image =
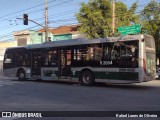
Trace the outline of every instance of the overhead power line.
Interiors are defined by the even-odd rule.
[[[45,4],[46,3],[43,3],[29,8],[28,8],[15,12],[2,16],[0,16],[0,19],[7,20],[9,19],[2,19],[5,17],[16,14],[21,12],[35,8],[41,6]],[[57,0],[51,0],[53,1],[49,1],[49,3],[56,1]]]
[[[63,23],[63,21],[66,25],[68,23],[68,21],[73,21],[74,21],[74,17],[72,20],[72,18],[70,19],[69,17],[67,22],[67,19],[59,19],[57,20],[53,19],[55,20],[50,19],[54,17],[54,16],[58,16],[67,15],[68,12],[68,14],[72,13],[72,11],[74,12],[74,10],[71,10],[70,11],[66,12],[68,11],[64,12],[55,14],[49,16],[50,20],[49,21],[49,25],[51,25],[55,23]],[[65,2],[61,2],[57,4],[51,5],[48,7],[51,8],[51,9],[56,7],[57,6],[67,3],[68,3],[74,0],[69,0]],[[2,27],[2,29],[0,31],[3,31],[4,29],[8,29],[16,26],[12,25],[11,27],[7,25],[7,26]],[[125,13],[119,13],[116,15],[115,16],[119,17],[120,16],[124,16],[128,14]],[[29,12],[29,14],[37,12],[42,10],[44,9],[40,9],[38,10],[37,10]],[[37,25],[36,27],[34,26],[31,27],[26,30],[33,29],[34,29],[38,27]],[[43,20],[42,16],[41,18],[36,18],[35,20],[43,21],[41,20]],[[136,14],[141,13],[141,11],[137,11],[131,14]],[[155,6],[156,10],[160,10],[156,7]],[[12,15],[8,15],[8,16],[6,14],[6,17],[10,16]],[[31,9],[29,10],[32,10],[34,9],[34,7]],[[147,11],[151,11],[149,8]],[[57,0],[52,0],[52,2],[55,1]],[[45,5],[43,4],[38,4],[41,5]],[[16,18],[17,16],[16,17],[12,17],[12,18]],[[9,19],[4,19],[7,20],[11,20]],[[138,6],[142,6],[144,5],[140,5]],[[19,12],[21,11],[18,11],[15,13]],[[3,17],[2,15],[0,18]],[[25,8],[24,12],[26,10]],[[36,6],[38,6],[37,4]],[[57,18],[59,17],[55,17]],[[76,21],[76,18],[75,19]],[[43,25],[43,22],[42,23]]]

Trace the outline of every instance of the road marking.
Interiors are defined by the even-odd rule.
[[[7,117],[5,118],[0,118],[0,120],[14,120],[19,118],[11,118]]]

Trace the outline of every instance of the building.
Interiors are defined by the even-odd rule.
[[[51,32],[53,35],[53,41],[62,40],[73,39],[80,38],[84,38],[85,36],[81,34],[80,33],[78,30],[79,25],[74,25],[70,26],[62,26],[55,29],[52,29]]]
[[[38,31],[30,30],[28,30],[16,31],[12,33],[14,41],[6,42],[0,42],[0,46],[8,47],[15,46],[22,46],[30,44],[37,44],[45,42],[45,31],[46,30],[42,29]],[[69,26],[63,26],[53,29],[49,29],[48,36],[49,37],[51,41],[64,40],[80,38],[84,38],[85,36],[79,33],[78,29],[79,25],[73,25]]]
[[[37,44],[45,42],[45,33],[43,32],[39,32],[32,30],[22,30],[24,31],[19,31],[13,32],[14,40],[17,41],[17,46],[22,46],[30,44]],[[52,33],[51,35],[48,36],[51,37],[52,37]]]
[[[28,30],[16,31],[12,33],[13,37],[13,41],[4,41],[0,42],[0,48],[12,47],[17,46],[22,46],[30,44],[37,44],[45,42],[45,31],[46,30],[42,29],[38,31],[30,30]],[[49,37],[51,41],[64,40],[80,38],[84,38],[86,36],[82,34],[78,31],[78,29],[79,25],[72,25],[70,26],[61,26],[57,28],[53,29],[50,28],[48,33],[48,37]]]
[[[83,38],[86,36],[84,35],[82,35],[78,30],[79,25],[72,25],[68,26],[61,26],[57,28],[51,29],[49,29],[49,33],[52,33],[53,37],[52,35],[51,41],[66,40],[70,39]],[[40,30],[39,31],[39,32],[43,32],[46,30],[42,29]]]

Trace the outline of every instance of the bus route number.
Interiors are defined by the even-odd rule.
[[[108,65],[112,65],[114,63],[111,61],[100,61],[100,65],[107,66]]]

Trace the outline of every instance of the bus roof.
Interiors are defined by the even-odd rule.
[[[135,40],[144,39],[144,36],[146,36],[150,37],[148,36],[152,37],[149,35],[145,35],[139,34],[137,35],[128,35],[116,37],[112,37],[102,38],[89,40],[80,38],[79,39],[75,39],[65,40],[57,41],[45,42],[41,44],[33,44],[24,46],[16,47],[12,47],[13,49],[16,48],[24,48],[29,49],[38,48],[53,47],[57,47],[70,46],[88,44],[98,43],[113,42],[120,41],[131,40]]]
[[[57,41],[45,42],[41,44],[36,44],[24,46],[28,49],[37,48],[54,47],[58,47],[69,46],[77,45],[81,45],[85,44],[83,45],[88,44],[99,43],[103,43],[109,41],[107,42],[111,41],[110,39],[106,38],[100,38],[98,39],[94,39],[90,40],[84,39],[75,39],[65,40]],[[116,41],[117,40],[115,36],[114,38],[112,38],[112,42],[113,40]]]

